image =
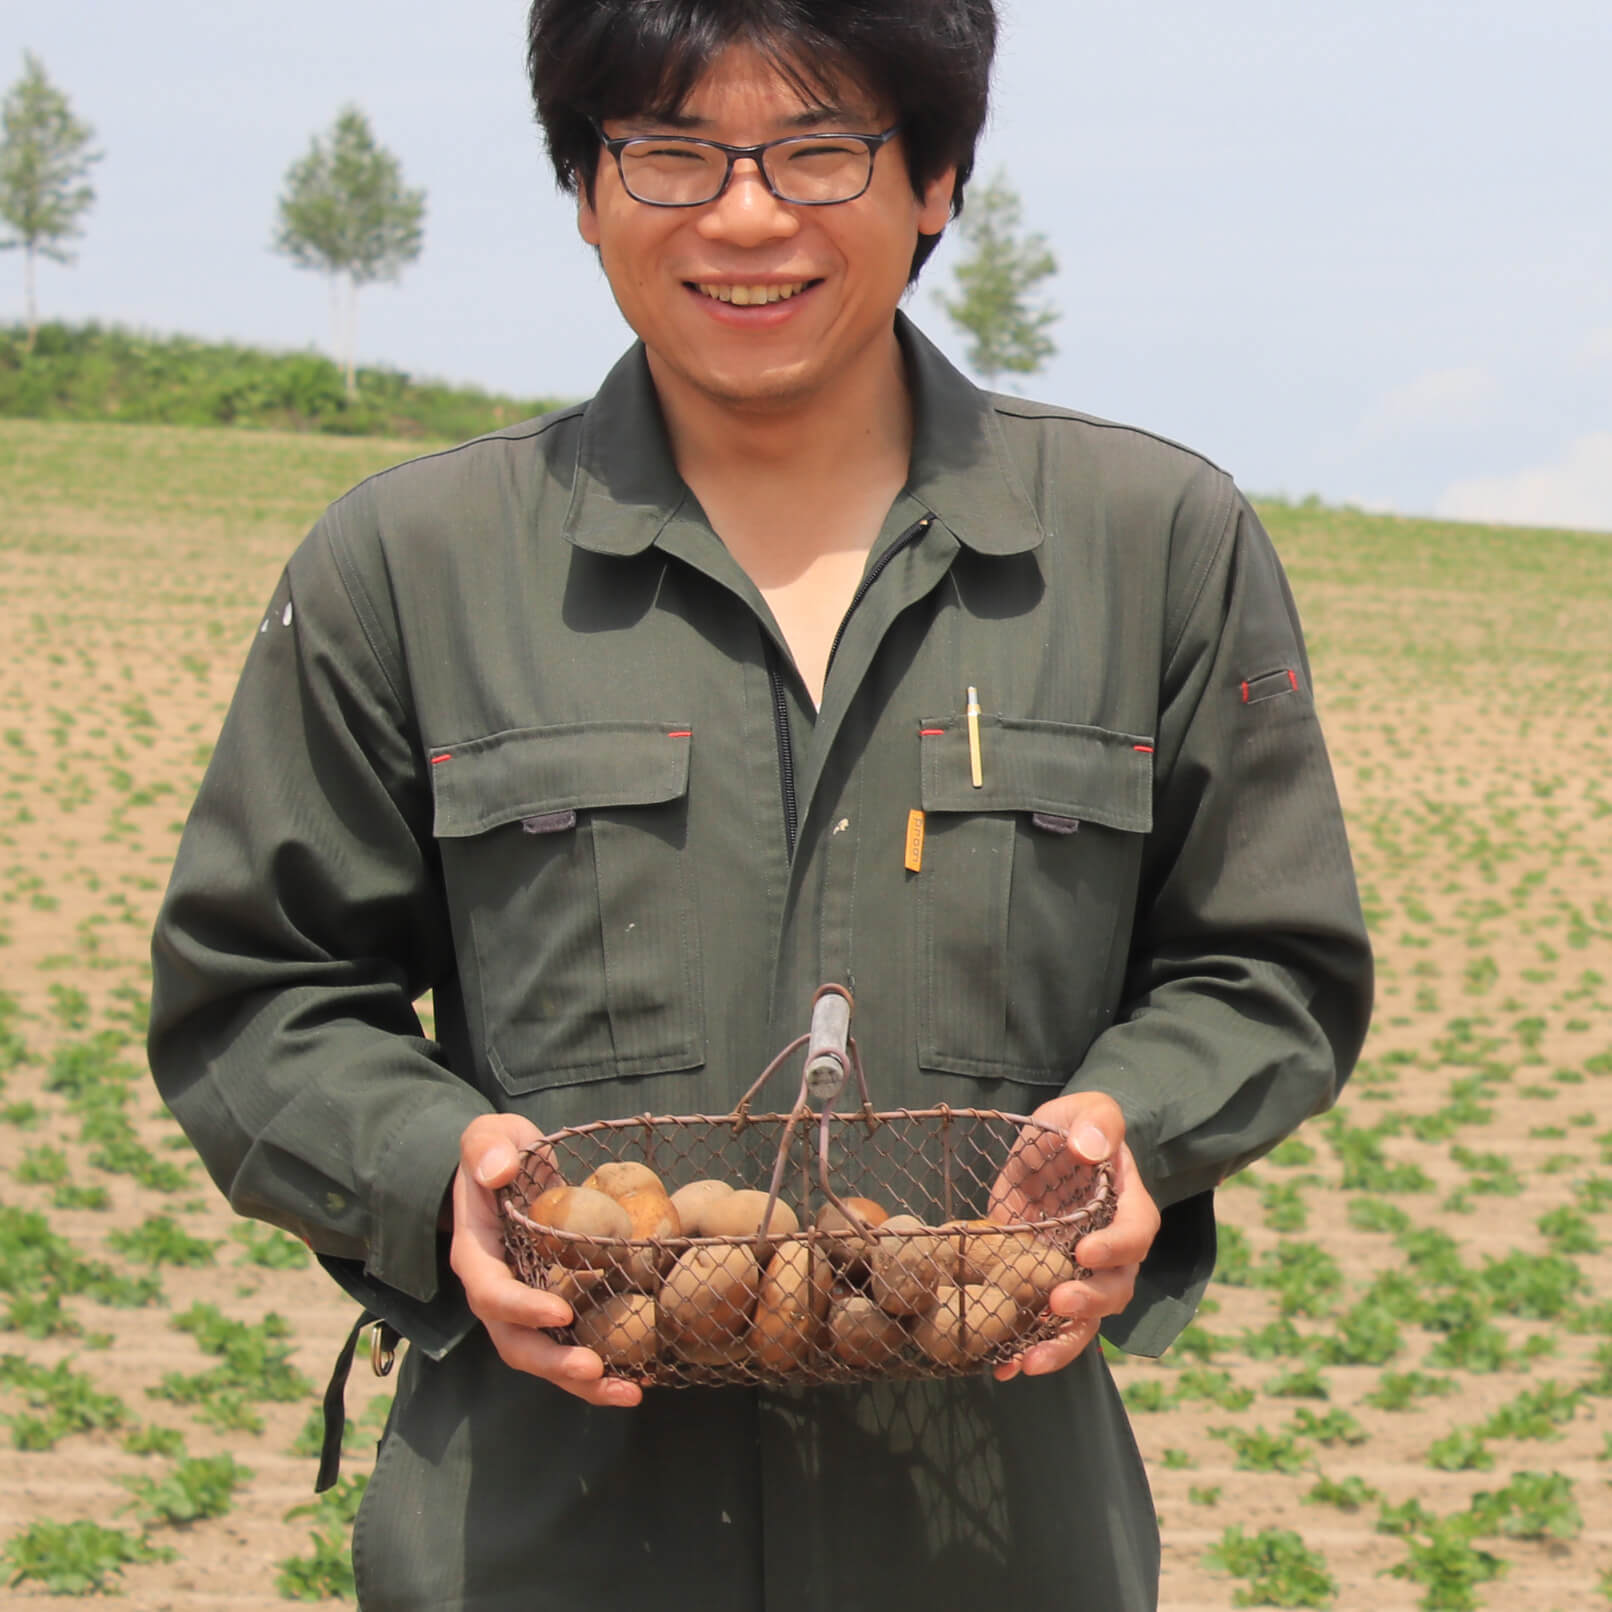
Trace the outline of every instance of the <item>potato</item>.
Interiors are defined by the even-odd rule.
[[[616,1200],[627,1213],[631,1223],[631,1237],[635,1240],[657,1239],[666,1243],[681,1236],[681,1224],[669,1198],[660,1190],[647,1189],[625,1193]],[[657,1279],[674,1256],[670,1247],[652,1248],[634,1248],[626,1254],[623,1267],[632,1285],[652,1292]]]
[[[612,1296],[578,1314],[573,1331],[575,1343],[599,1353],[607,1368],[643,1368],[655,1358],[659,1348],[655,1299],[643,1294],[625,1293]]]
[[[674,1264],[662,1283],[659,1298],[659,1319],[662,1340],[684,1358],[703,1363],[726,1363],[742,1355],[746,1347],[761,1282],[761,1272],[751,1250],[742,1246],[700,1246],[689,1248]]]
[[[844,1364],[867,1370],[882,1370],[893,1364],[908,1340],[906,1329],[898,1318],[889,1314],[863,1294],[843,1291],[836,1294],[831,1303],[828,1321],[831,1348],[836,1358]]]
[[[561,1264],[552,1264],[545,1268],[543,1275],[544,1288],[568,1302],[577,1313],[594,1299],[610,1292],[608,1278],[612,1273],[590,1268],[571,1269]]]
[[[712,1235],[705,1227],[704,1219],[707,1205],[718,1199],[730,1196],[735,1191],[730,1183],[712,1179],[702,1179],[685,1185],[671,1195],[672,1206],[677,1211],[684,1234],[693,1237]]]
[[[842,1267],[858,1267],[857,1276],[863,1276],[874,1245],[837,1206],[827,1201],[818,1210],[814,1224],[828,1239],[824,1246],[829,1258]],[[883,1224],[888,1218],[888,1212],[874,1200],[858,1197],[843,1199],[848,1210],[870,1231]]]
[[[934,1305],[916,1320],[913,1331],[915,1340],[926,1355],[940,1366],[955,1367],[979,1360],[991,1350],[1014,1339],[1020,1322],[1020,1308],[1012,1294],[992,1285],[962,1286],[948,1284],[939,1290]]]
[[[758,1190],[738,1190],[707,1205],[701,1218],[705,1236],[750,1236],[760,1230],[769,1194]],[[781,1199],[776,1202],[767,1228],[770,1236],[779,1237],[796,1233],[799,1228],[798,1218],[792,1208]]]
[[[534,1240],[540,1259],[572,1268],[606,1268],[618,1262],[620,1251],[608,1248],[608,1240],[624,1240],[631,1235],[631,1219],[614,1199],[592,1189],[557,1186],[541,1194],[527,1212],[527,1216],[537,1227],[575,1234],[586,1241],[573,1241],[558,1237],[544,1237],[540,1231]]]
[[[927,1229],[915,1216],[896,1215],[883,1222],[871,1263],[869,1293],[880,1308],[890,1315],[916,1315],[932,1304],[939,1288],[954,1281],[958,1253],[955,1240],[947,1237],[907,1235]]]
[[[618,1200],[628,1193],[651,1191],[667,1196],[662,1180],[653,1170],[643,1164],[632,1162],[613,1162],[600,1166],[581,1184],[586,1188],[598,1191]]]
[[[793,1371],[809,1360],[817,1346],[829,1305],[831,1271],[825,1256],[802,1241],[788,1240],[779,1245],[763,1275],[750,1336],[751,1351],[758,1365],[772,1372]]]
[[[1043,1311],[1053,1287],[1075,1279],[1075,1267],[1068,1253],[1028,1231],[1009,1231],[998,1228],[969,1236],[960,1268],[967,1283],[993,1285],[1011,1293],[1022,1309],[1038,1312]]]

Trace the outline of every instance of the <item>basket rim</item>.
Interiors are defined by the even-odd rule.
[[[822,1109],[804,1108],[797,1111],[762,1113],[731,1111],[725,1114],[644,1114],[597,1120],[544,1132],[538,1142],[523,1145],[516,1151],[521,1158],[529,1157],[555,1141],[613,1131],[642,1130],[661,1125],[741,1127],[771,1123],[818,1123],[824,1116]],[[1034,1116],[987,1108],[957,1107],[945,1104],[933,1107],[842,1111],[835,1108],[825,1116],[833,1123],[861,1125],[905,1119],[954,1119],[1003,1121],[1022,1126],[1031,1126],[1054,1136],[1066,1135],[1060,1128]]]
[[[533,1221],[511,1199],[512,1182],[499,1192],[503,1214],[521,1230],[566,1244],[582,1244],[602,1249],[678,1246],[754,1246],[762,1234],[770,1246],[795,1238],[811,1245],[843,1239],[845,1232],[810,1226],[787,1232],[750,1232],[697,1237],[681,1233],[674,1237],[620,1238],[564,1230]],[[592,1121],[552,1131],[516,1150],[523,1165],[557,1142],[614,1133],[651,1130],[664,1125],[732,1128],[736,1126],[817,1122],[823,1112],[807,1108],[792,1113],[669,1115],[644,1114]],[[919,1109],[830,1111],[827,1118],[848,1126],[913,1119],[1003,1122],[1063,1139],[1065,1131],[1037,1117],[989,1108],[941,1106]],[[1047,1233],[1074,1229],[1115,1198],[1115,1188],[1104,1161],[1094,1165],[1094,1189],[1089,1198],[1060,1215],[1036,1220],[991,1221],[988,1228],[1014,1232]],[[955,1236],[969,1228],[970,1222],[881,1231],[881,1227],[869,1227],[870,1234],[913,1240]],[[975,1231],[989,1229],[981,1223]]]

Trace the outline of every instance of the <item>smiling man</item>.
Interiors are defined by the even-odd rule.
[[[535,0],[529,21],[532,88],[556,171],[638,342],[588,403],[375,476],[330,508],[290,562],[264,619],[185,836],[155,937],[151,1057],[160,1087],[237,1209],[296,1230],[343,1286],[412,1343],[353,1541],[361,1605],[375,1610],[696,1607],[708,1612],[817,1612],[1020,1603],[1103,1612],[1144,1612],[1157,1604],[1158,1543],[1146,1478],[1095,1334],[1158,1354],[1190,1319],[1214,1263],[1213,1188],[1334,1099],[1365,1034],[1370,960],[1297,622],[1279,566],[1249,506],[1215,466],[1148,433],[973,388],[897,310],[962,198],[984,113],[995,21],[987,0]],[[1076,1249],[1092,1277],[1053,1290],[1061,1335],[976,1378],[838,1388],[639,1390],[560,1337],[568,1304],[516,1282],[504,1262],[494,1193],[543,1130],[619,1115],[726,1111],[803,1021],[820,982],[854,988],[859,1045],[880,1105],[1034,1110],[1116,1174],[1117,1218]],[[411,1004],[430,991],[436,1018],[428,1039]]]

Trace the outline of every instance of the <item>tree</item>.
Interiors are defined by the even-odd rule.
[[[356,394],[355,362],[358,290],[376,280],[396,281],[403,267],[419,257],[423,240],[425,190],[404,187],[397,157],[377,145],[363,112],[351,105],[342,110],[326,137],[314,136],[307,154],[289,167],[279,202],[279,224],[273,247],[291,258],[297,266],[321,270],[330,277],[333,341],[344,369],[348,397]]]
[[[1061,316],[1055,308],[1028,300],[1038,283],[1057,272],[1057,264],[1044,236],[1036,233],[1021,235],[1021,202],[1003,172],[970,194],[960,227],[968,252],[953,268],[959,295],[954,299],[941,297],[942,306],[951,319],[972,338],[966,359],[989,387],[1001,372],[1029,375],[1037,372],[1058,349],[1046,331]]]
[[[36,260],[40,255],[67,266],[76,259],[63,243],[81,236],[80,220],[96,197],[85,176],[103,154],[91,147],[94,129],[74,116],[66,96],[51,84],[39,59],[25,51],[23,74],[0,103],[0,216],[15,234],[0,240],[0,250],[23,248],[27,351],[32,351],[38,322],[35,292]]]

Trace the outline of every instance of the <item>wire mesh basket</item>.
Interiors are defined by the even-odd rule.
[[[609,1373],[648,1386],[815,1384],[971,1373],[1011,1358],[1065,1325],[1046,1306],[1054,1286],[1090,1275],[1073,1257],[1077,1241],[1114,1217],[1111,1170],[1076,1159],[1062,1132],[1031,1117],[984,1109],[873,1110],[850,1025],[851,997],[832,984],[815,995],[811,1031],[782,1050],[729,1115],[653,1116],[606,1120],[554,1132],[523,1153],[519,1173],[501,1194],[507,1256],[520,1279],[566,1298],[575,1318],[557,1337],[598,1351]],[[797,1101],[789,1113],[752,1111],[760,1087],[803,1046],[807,1052]],[[854,1074],[860,1106],[840,1113],[835,1106]]]

